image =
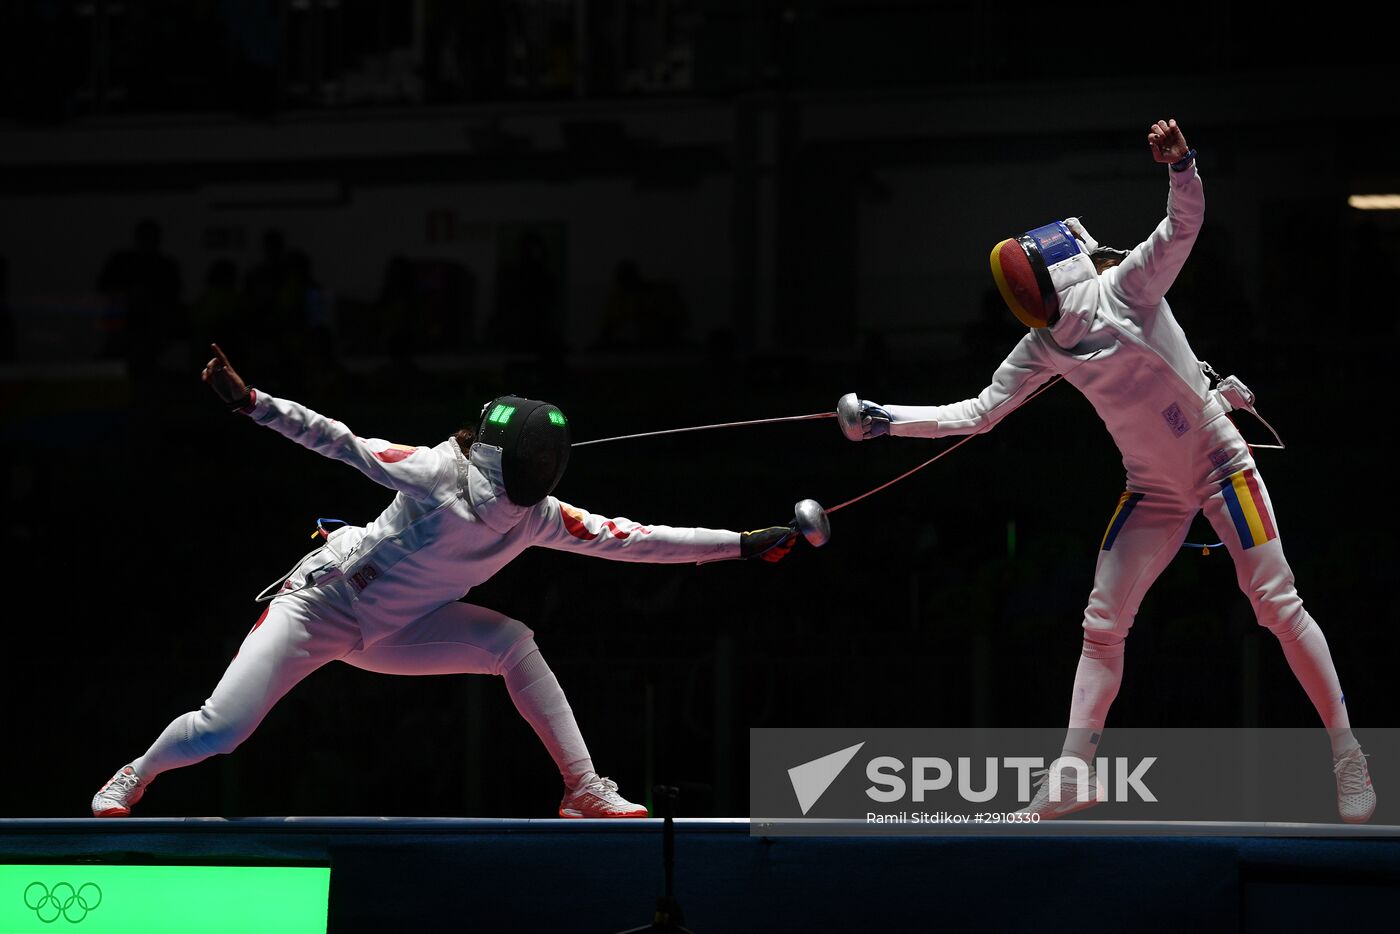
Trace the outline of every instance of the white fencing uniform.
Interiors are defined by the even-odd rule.
[[[1205,213],[1202,186],[1194,161],[1181,172],[1171,171],[1166,219],[1118,265],[1059,291],[1060,318],[1049,327],[1030,330],[996,371],[991,385],[975,398],[943,406],[882,406],[891,414],[890,434],[923,437],[969,434],[987,430],[1058,373],[1088,398],[1116,441],[1127,475],[1126,487],[1101,544],[1093,588],[1084,617],[1084,643],[1071,712],[1071,727],[1099,731],[1121,680],[1124,641],[1144,594],[1181,547],[1195,513],[1202,509],[1235,561],[1238,579],[1260,622],[1279,638],[1288,661],[1329,730],[1351,742],[1341,689],[1322,633],[1304,609],[1282,549],[1270,499],[1249,450],[1208,381],[1164,297],[1189,254]],[[1092,263],[1083,252],[1074,261]]]
[[[337,529],[323,546],[300,563],[257,622],[204,706],[175,719],[148,752],[132,764],[144,783],[167,770],[232,750],[250,735],[279,698],[318,667],[336,659],[370,671],[398,674],[476,673],[502,675],[517,707],[536,729],[571,788],[592,771],[587,751],[564,696],[525,625],[489,609],[457,602],[470,588],[485,581],[527,547],[539,546],[634,562],[679,563],[740,556],[740,534],[732,531],[643,525],[624,518],[604,519],[550,497],[526,508],[507,500],[501,474],[500,449],[477,443],[466,457],[452,438],[434,447],[410,447],[357,437],[347,428],[296,403],[257,393],[250,417],[310,449],[354,466],[397,494],[387,509],[368,526]]]

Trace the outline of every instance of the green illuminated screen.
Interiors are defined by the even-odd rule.
[[[19,934],[73,930],[82,934],[248,934],[326,934],[330,869],[291,867],[128,866],[92,865],[0,865],[0,933]]]
[[[487,420],[492,423],[499,424],[507,424],[516,410],[515,406],[510,406],[503,404],[498,404],[489,415]]]
[[[556,410],[550,410],[548,413],[548,418],[553,424],[560,425],[566,424],[566,420],[562,413]]]

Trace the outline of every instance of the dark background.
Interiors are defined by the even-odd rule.
[[[1396,726],[1393,508],[1388,493],[1400,214],[1350,209],[1348,194],[1400,191],[1393,50],[1362,12],[1291,21],[1234,3],[1143,8],[714,0],[539,0],[516,2],[19,0],[0,11],[0,391],[4,415],[6,636],[0,643],[0,733],[7,816],[84,816],[91,793],[177,714],[200,705],[259,610],[250,599],[306,549],[318,515],[369,522],[390,496],[365,478],[226,413],[196,376],[215,338],[252,383],[340,418],[362,435],[432,445],[503,391],[550,399],[570,414],[578,439],[717,421],[828,411],[845,391],[886,402],[937,403],[974,395],[1023,331],[992,292],[985,257],[995,240],[1076,213],[1103,242],[1132,247],[1161,217],[1167,181],[1144,144],[1150,121],[1175,116],[1198,151],[1209,200],[1207,225],[1169,298],[1200,356],[1248,381],[1290,450],[1259,455],[1301,591],[1329,638],[1357,726]],[[1064,721],[1097,545],[1124,483],[1117,453],[1087,402],[1062,385],[937,466],[836,516],[832,543],[782,562],[648,568],[532,550],[469,597],[528,622],[569,695],[599,768],[637,799],[657,780],[683,784],[684,814],[743,814],[747,808],[747,729],[752,726],[1056,726]],[[559,795],[554,769],[495,678],[392,678],[329,665],[292,693],[236,754],[163,776],[140,814],[344,814],[549,816]],[[839,503],[922,461],[949,441],[848,444],[829,421],[628,442],[577,451],[558,495],[599,514],[746,529],[786,521],[799,498]],[[1139,613],[1112,725],[1303,726],[1316,718],[1270,635],[1256,627],[1226,554],[1182,552]],[[1400,768],[1373,761],[1378,784]]]

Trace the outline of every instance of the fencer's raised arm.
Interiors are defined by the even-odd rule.
[[[359,437],[341,422],[326,417],[294,401],[281,399],[253,390],[251,407],[243,410],[255,421],[315,452],[351,465],[379,484],[420,501],[430,501],[439,485],[456,477],[452,463],[433,448],[397,444],[382,439]]]
[[[741,556],[741,533],[724,530],[646,525],[624,518],[602,517],[549,496],[531,519],[539,524],[530,536],[531,544],[546,548],[576,552],[612,560],[645,563],[693,563]]]
[[[1054,375],[1034,332],[1029,332],[1016,346],[995,372],[990,385],[975,397],[947,405],[925,406],[887,404],[881,407],[890,417],[889,433],[896,436],[933,438],[942,436],[970,434],[988,430],[1017,407],[1028,396]]]
[[[1168,164],[1169,186],[1166,215],[1146,241],[1137,245],[1106,280],[1131,308],[1155,307],[1174,282],[1191,251],[1204,218],[1204,199],[1202,183],[1196,167],[1195,151],[1189,148],[1179,126],[1174,120],[1156,123],[1149,132],[1148,142],[1155,160]]]
[[[385,440],[359,438],[344,425],[290,400],[282,400],[250,388],[232,367],[223,351],[215,344],[210,347],[213,355],[200,377],[233,410],[244,414],[309,449],[352,465],[380,484],[419,500],[428,500],[439,483],[453,475],[453,466],[432,449],[394,444]]]

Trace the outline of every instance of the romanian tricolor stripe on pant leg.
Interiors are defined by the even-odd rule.
[[[1111,549],[1116,538],[1133,510],[1144,494],[1140,493],[1125,492],[1120,498],[1118,505],[1106,531],[1101,546],[1101,550],[1106,551]]]
[[[1277,533],[1259,482],[1252,469],[1246,469],[1232,475],[1221,483],[1222,494],[1243,548],[1247,549],[1262,544],[1277,537]]]

